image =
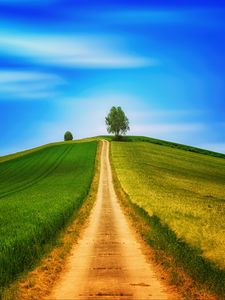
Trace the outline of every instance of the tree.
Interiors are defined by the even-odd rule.
[[[70,131],[66,131],[64,135],[64,141],[68,141],[73,140],[73,136],[71,132]]]
[[[105,119],[106,124],[108,133],[112,133],[115,134],[116,138],[117,138],[121,135],[126,133],[129,129],[130,131],[129,125],[129,121],[121,107],[117,107],[113,106]]]

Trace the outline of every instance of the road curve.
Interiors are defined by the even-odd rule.
[[[67,300],[72,299],[82,300],[113,299],[113,300],[122,299],[126,300],[131,299],[144,300],[151,299],[158,300],[169,299],[164,287],[158,280],[150,264],[146,259],[141,249],[141,245],[136,238],[120,206],[113,186],[111,169],[109,159],[109,143],[103,140],[103,146],[101,156],[101,163],[100,178],[96,203],[92,211],[88,225],[83,233],[83,237],[79,240],[78,244],[74,246],[65,271],[49,297],[47,299]]]

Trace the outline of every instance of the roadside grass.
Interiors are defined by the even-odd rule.
[[[0,197],[0,267],[0,295],[9,284],[18,279],[22,273],[32,269],[40,258],[52,248],[55,244],[60,231],[67,225],[72,215],[77,213],[89,191],[94,173],[97,142],[76,143],[62,143],[58,145],[53,145],[8,161],[0,163],[1,192]]]
[[[148,243],[157,251],[164,251],[175,258],[177,265],[182,267],[198,284],[203,284],[205,288],[217,294],[221,298],[225,293],[225,211],[225,194],[224,190],[225,174],[225,160],[218,158],[185,151],[165,146],[143,142],[111,142],[112,161],[123,190],[129,197],[135,211],[150,225],[151,229],[146,237]]]
[[[168,229],[164,231],[165,226],[163,226],[158,217],[150,217],[146,211],[135,203],[132,202],[128,194],[125,193],[117,176],[115,168],[113,166],[113,177],[115,190],[120,200],[126,215],[130,218],[136,230],[145,242],[149,245],[148,252],[149,258],[152,263],[156,264],[157,274],[160,275],[162,281],[164,281],[171,286],[170,292],[172,296],[174,292],[176,297],[171,297],[174,299],[180,299],[191,300],[195,299],[202,300],[222,300],[224,297],[217,296],[213,293],[209,292],[208,288],[191,277],[184,268],[181,251],[179,252],[181,259],[181,263],[178,263],[176,257],[177,253],[171,252],[171,248],[178,248],[172,243],[180,242],[177,238],[171,239],[167,237]],[[174,238],[174,233],[169,229],[169,230]],[[182,251],[182,248],[178,249]]]

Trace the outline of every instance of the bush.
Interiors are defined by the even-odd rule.
[[[65,132],[64,137],[64,141],[68,141],[73,140],[73,136],[71,132],[70,131],[66,131],[68,132]]]

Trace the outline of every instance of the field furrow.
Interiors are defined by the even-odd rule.
[[[93,175],[94,170],[97,142],[84,143],[64,144],[47,148],[6,162],[0,163],[0,178],[1,186],[0,211],[1,211],[0,220],[0,291],[11,282],[22,272],[31,268],[38,259],[53,245],[60,230],[64,228],[70,218],[80,207],[89,190]],[[6,166],[6,173],[3,171]]]
[[[47,149],[39,153],[34,153],[17,160],[13,161],[9,161],[5,163],[0,163],[0,198],[4,197],[15,192],[25,189],[36,183],[50,174],[57,166],[63,159],[64,156],[71,150],[72,146],[68,146],[64,147],[61,146],[56,152],[54,148],[50,151]]]

